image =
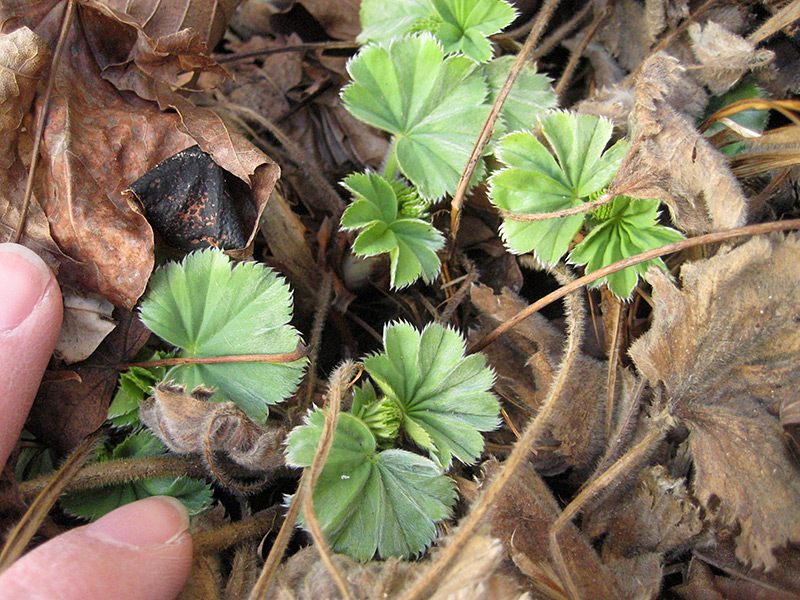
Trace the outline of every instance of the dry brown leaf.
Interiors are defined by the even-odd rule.
[[[694,73],[698,80],[708,86],[714,95],[721,95],[735,85],[746,72],[766,65],[775,57],[771,50],[757,50],[755,44],[730,31],[717,21],[710,21],[702,25],[695,23],[690,24],[688,30],[692,50],[700,64],[700,68]]]
[[[738,183],[732,175],[723,158],[697,131],[693,124],[674,107],[681,106],[679,89],[688,85],[683,68],[675,58],[661,52],[649,58],[643,66],[634,86],[634,109],[632,117],[632,138],[630,147],[610,188],[609,193],[630,195],[635,197],[660,199],[667,204],[676,224],[687,233],[694,234],[735,228],[744,224],[746,216],[746,201]]]
[[[700,507],[688,491],[685,479],[671,476],[665,467],[656,465],[641,472],[634,488],[622,498],[614,496],[612,501],[602,503],[597,509],[586,513],[584,520],[584,532],[592,538],[598,538],[603,532],[607,534],[603,543],[603,556],[628,557],[650,552],[662,554],[683,546],[703,529]]]
[[[797,595],[791,592],[782,591],[755,581],[748,581],[714,573],[709,566],[700,560],[694,559],[690,565],[687,582],[670,589],[680,598],[687,600],[796,600]]]
[[[215,455],[222,455],[251,473],[263,473],[272,471],[284,465],[282,446],[286,431],[281,428],[262,428],[255,424],[232,402],[221,403],[207,401],[213,391],[198,388],[187,394],[185,388],[162,382],[155,386],[152,396],[140,403],[140,419],[174,452],[181,454],[197,454],[205,458],[213,473],[218,474],[219,468]]]
[[[551,558],[549,533],[560,513],[558,503],[545,483],[530,464],[524,464],[507,486],[507,490],[492,509],[488,518],[493,534],[500,539],[517,566],[530,580],[531,587],[551,598],[564,597],[565,585],[559,580],[555,566]],[[571,522],[559,533],[558,540],[562,554],[573,578],[573,582],[584,598],[627,598],[623,588],[605,567],[588,541]],[[486,480],[492,478],[503,466],[493,459],[485,464]]]
[[[491,598],[495,600],[519,600],[523,595],[515,579],[502,572],[500,565],[503,553],[501,544],[489,537],[478,535],[470,538],[456,563],[441,580],[436,590],[429,596],[430,600],[470,600],[478,598]],[[331,555],[335,565],[343,575],[355,597],[364,600],[381,600],[399,597],[403,589],[409,588],[417,578],[424,577],[428,563],[403,561],[392,559],[361,564],[344,555]],[[297,600],[340,599],[341,595],[314,546],[300,551],[289,559],[279,570],[274,581],[264,597],[268,600]]]
[[[785,442],[777,415],[780,401],[795,394],[800,382],[800,295],[800,242],[796,235],[755,238],[731,251],[682,267],[683,292],[677,289],[664,273],[651,271],[650,278],[654,291],[655,310],[651,330],[634,343],[630,352],[637,366],[653,385],[662,381],[668,395],[671,413],[687,426],[695,471],[693,491],[713,519],[723,527],[739,527],[736,551],[739,560],[769,569],[777,564],[772,550],[800,540],[800,472]]]
[[[88,358],[95,350],[106,336],[115,328],[116,324],[112,316],[114,306],[99,296],[84,296],[65,290],[63,292],[64,306],[64,314],[61,328],[54,352],[54,356],[69,365]]]

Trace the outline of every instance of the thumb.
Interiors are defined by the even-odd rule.
[[[187,530],[189,522],[188,513],[179,501],[166,497],[152,497],[123,506],[89,525],[69,531],[36,548],[8,568],[0,577],[0,589],[5,600],[41,599],[80,600],[110,598],[117,600],[173,600],[181,590],[189,573],[192,559],[192,542]]]

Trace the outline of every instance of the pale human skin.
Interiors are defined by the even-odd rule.
[[[112,598],[119,600],[173,600],[183,587],[191,566],[192,541],[188,531],[188,515],[180,503],[172,498],[156,497],[138,501],[115,510],[92,524],[74,529],[51,540],[25,555],[0,576],[0,597],[6,600],[88,600]],[[18,244],[0,244],[0,404],[0,468],[4,465],[16,442],[56,342],[62,317],[62,303],[60,289],[53,274],[35,253]]]

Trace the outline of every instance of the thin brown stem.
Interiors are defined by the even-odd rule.
[[[258,512],[243,519],[211,530],[201,531],[193,535],[193,551],[195,555],[219,552],[236,545],[251,541],[259,540],[272,531],[282,519],[281,514],[283,506],[277,505]]]
[[[63,493],[106,487],[111,485],[159,477],[173,477],[184,476],[200,478],[207,476],[207,472],[198,458],[191,456],[167,455],[163,456],[124,459],[90,464],[80,469],[66,484],[62,490]],[[56,475],[41,476],[19,484],[19,490],[26,502],[35,497],[51,484]]]
[[[606,306],[610,305],[610,309],[606,319],[610,326],[606,331],[607,336],[606,340],[608,361],[607,380],[606,384],[605,429],[607,439],[611,435],[615,410],[615,400],[617,369],[619,358],[621,322],[623,315],[622,301],[609,293],[610,297]]]
[[[39,157],[40,146],[50,107],[52,95],[59,65],[69,28],[73,20],[76,0],[68,0],[62,20],[58,39],[51,64],[47,85],[36,125],[31,153],[31,157],[19,219],[12,242],[17,243],[21,240],[24,231],[29,207],[33,192],[34,179]]]
[[[579,206],[569,208],[558,211],[543,213],[515,213],[498,207],[498,212],[504,219],[521,222],[532,222],[564,217],[592,211],[599,207],[609,203],[615,198],[615,194],[603,194],[601,197],[593,201],[584,203]]]
[[[241,61],[275,54],[293,52],[304,52],[310,50],[356,50],[361,46],[353,42],[343,41],[333,41],[329,42],[315,42],[277,47],[242,53],[226,55],[218,55],[214,57],[218,64],[223,64]]]
[[[540,38],[555,9],[559,4],[561,0],[545,0],[544,4],[538,14],[535,22],[522,48],[511,67],[508,75],[493,104],[459,181],[455,194],[451,202],[451,237],[454,249],[460,221],[461,211],[471,179],[482,153],[494,130],[494,125],[502,107],[516,79],[526,62],[533,48]]]
[[[609,9],[607,5],[603,10],[597,10],[594,18],[587,28],[585,33],[577,45],[573,50],[554,90],[555,96],[560,99],[573,74],[578,62],[589,43],[596,33],[603,20],[607,16]]]
[[[675,252],[681,251],[688,248],[740,238],[786,230],[800,229],[800,219],[795,219],[747,226],[720,232],[704,234],[676,242],[626,258],[587,274],[541,298],[504,323],[500,325],[468,349],[468,354],[481,351],[519,323],[533,314],[576,289],[622,269]]]
[[[318,292],[312,329],[310,343],[312,350],[309,357],[307,373],[308,373],[305,383],[306,391],[304,400],[301,413],[308,409],[311,405],[316,385],[316,373],[318,357],[324,328],[331,305],[332,281],[332,276],[330,272],[325,272],[321,286]]]
[[[166,366],[201,364],[216,364],[250,362],[290,363],[309,355],[310,348],[298,342],[296,349],[288,353],[237,355],[210,357],[178,357],[118,365],[116,370],[127,370],[134,367],[148,368]]]

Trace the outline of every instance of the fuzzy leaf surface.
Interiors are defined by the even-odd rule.
[[[682,239],[680,232],[657,223],[659,202],[618,196],[609,206],[610,212],[572,251],[569,258],[572,263],[586,266],[586,271],[591,272],[627,257]],[[661,259],[655,259],[622,270],[594,282],[590,287],[596,287],[606,282],[610,290],[621,299],[629,299],[638,282],[640,276],[644,276],[650,266],[666,267]]]
[[[181,500],[191,514],[197,514],[210,506],[213,500],[211,486],[202,480],[184,477],[147,479],[68,494],[60,500],[62,506],[67,512],[93,521],[121,506],[143,498],[159,495],[168,495]],[[147,430],[131,435],[113,448],[104,447],[100,449],[96,458],[98,462],[155,456],[165,453],[167,448],[152,434]]]
[[[549,147],[545,146],[534,134],[525,132],[513,133],[506,136],[499,143],[498,158],[508,166],[490,178],[490,198],[495,205],[511,213],[522,214],[552,212],[580,206],[588,197],[607,186],[616,172],[626,148],[626,143],[621,140],[606,150],[612,133],[612,125],[608,120],[590,115],[577,115],[563,111],[553,111],[539,118],[541,131]],[[582,213],[548,220],[525,222],[505,218],[501,228],[501,233],[511,252],[524,253],[533,251],[544,264],[554,264],[565,254],[584,221]]]
[[[366,123],[395,135],[396,157],[400,170],[418,189],[425,198],[437,201],[447,193],[453,193],[488,112],[487,85],[475,62],[465,56],[453,55],[445,57],[442,47],[431,35],[425,33],[393,40],[388,46],[373,44],[363,47],[347,66],[352,82],[341,93],[345,108],[354,116]]]
[[[498,427],[499,403],[490,390],[494,382],[494,374],[485,364],[485,356],[478,354],[464,357],[465,347],[464,340],[457,332],[437,324],[430,324],[420,332],[407,323],[394,323],[384,330],[384,352],[364,359],[365,370],[378,385],[384,395],[394,400],[403,412],[402,427],[415,443],[430,453],[445,469],[449,467],[454,456],[466,464],[473,464],[479,457],[485,443],[480,432]]]
[[[428,222],[418,218],[405,217],[399,210],[398,192],[403,193],[411,191],[399,182],[390,182],[376,173],[351,174],[342,183],[354,196],[354,201],[344,212],[341,222],[342,229],[360,231],[353,244],[354,254],[361,256],[372,256],[388,252],[390,256],[390,284],[395,289],[407,286],[421,277],[427,282],[433,281],[439,273],[442,264],[436,252],[444,246],[444,237]]]
[[[800,241],[796,235],[759,236],[729,251],[684,266],[681,271],[682,290],[658,269],[649,273],[655,307],[651,329],[634,343],[629,352],[640,372],[653,384],[664,384],[671,413],[685,424],[694,465],[692,489],[716,528],[735,536],[736,558],[757,568],[773,569],[777,562],[775,550],[800,541],[800,470],[783,433],[778,415],[780,403],[796,398],[800,377],[800,295]]]
[[[157,270],[151,279],[149,293],[141,305],[141,320],[158,336],[181,349],[180,357],[213,357],[250,354],[279,354],[295,351],[300,335],[289,323],[293,309],[292,295],[286,282],[267,267],[253,262],[235,265],[221,250],[212,249],[190,254],[180,263],[171,263]],[[201,386],[218,390],[211,398],[216,401],[233,401],[255,422],[262,423],[266,420],[269,404],[280,402],[294,391],[301,378],[305,362],[305,358],[289,363],[253,362],[175,366],[168,371],[164,379],[184,384],[189,390]]]
[[[428,459],[403,450],[376,451],[376,439],[366,425],[350,413],[341,413],[339,418],[330,453],[313,492],[315,512],[326,538],[335,551],[344,553],[359,561],[371,560],[376,552],[382,557],[415,555],[425,549],[436,534],[436,523],[450,515],[455,496],[453,481],[443,475],[437,465]],[[287,441],[287,464],[306,468],[312,462],[324,423],[325,412],[318,409],[308,414],[303,425],[293,430]]]

